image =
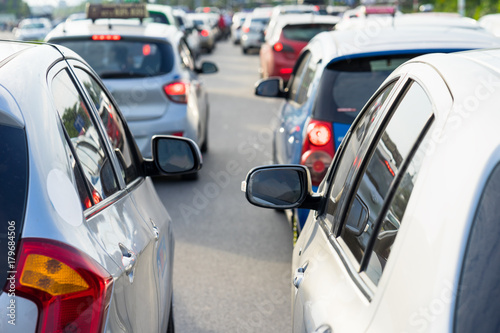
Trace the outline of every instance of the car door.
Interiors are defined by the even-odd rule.
[[[405,78],[399,80],[387,83],[372,99],[351,128],[330,169],[327,179],[320,188],[325,198],[325,207],[308,222],[295,247],[293,265],[294,283],[293,290],[294,332],[363,332],[368,328],[379,303],[381,291],[377,288],[402,220],[420,165],[417,153],[434,118],[432,102],[427,93],[418,82]]]
[[[310,87],[318,67],[318,59],[310,52],[305,52],[297,62],[294,72],[288,85],[288,92],[287,97],[282,106],[278,127],[275,133],[274,151],[275,157],[275,163],[279,164],[300,163],[300,158],[302,146],[302,136],[304,123],[310,114],[310,106],[307,102],[309,97]]]
[[[147,225],[137,209],[124,179],[132,179],[136,182],[144,181],[136,167],[136,160],[127,160],[128,156],[110,152],[112,143],[132,148],[131,136],[123,136],[120,132],[120,121],[110,125],[107,129],[102,128],[97,115],[100,110],[96,110],[82,86],[77,84],[73,72],[63,63],[59,63],[49,72],[48,81],[51,88],[55,103],[68,139],[72,144],[76,160],[84,174],[87,183],[91,190],[91,197],[84,212],[87,224],[92,236],[109,255],[121,269],[113,278],[115,279],[108,324],[111,331],[144,331],[157,332],[159,323],[158,312],[157,282],[155,272],[155,253],[156,241],[152,228]],[[115,132],[108,141],[110,128]],[[84,82],[85,90],[90,87]],[[99,97],[109,97],[105,95]]]

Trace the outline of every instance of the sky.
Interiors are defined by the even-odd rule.
[[[37,6],[50,5],[56,7],[58,7],[59,3],[59,0],[23,0],[30,6]],[[74,6],[79,4],[83,1],[81,0],[65,0],[66,4],[69,6]]]

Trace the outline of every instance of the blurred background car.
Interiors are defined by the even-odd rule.
[[[218,29],[214,27],[213,22],[207,14],[203,13],[188,13],[187,18],[192,21],[195,28],[199,32],[200,48],[210,54],[216,46],[216,36]]]
[[[282,78],[284,82],[288,81],[296,61],[301,51],[314,36],[320,32],[332,30],[341,18],[332,16],[308,14],[288,14],[276,17],[272,30],[270,26],[265,37],[265,42],[261,45],[260,52],[260,71],[262,78],[267,78],[271,76],[278,76]]]
[[[0,249],[0,315],[10,320],[0,320],[0,332],[62,332],[76,328],[84,332],[125,331],[167,332],[174,333],[173,304],[173,271],[174,243],[171,218],[157,194],[151,176],[193,172],[201,167],[201,154],[192,139],[158,136],[149,143],[154,147],[151,161],[143,160],[123,117],[113,99],[93,70],[75,52],[61,46],[32,44],[2,41],[0,61],[0,151],[2,155],[0,178],[2,182],[0,210]],[[175,170],[167,167],[172,161],[168,148],[178,146],[185,148],[183,157],[193,162]],[[145,302],[138,308],[137,301]]]
[[[242,32],[242,26],[248,13],[246,12],[235,12],[232,18],[231,33],[231,39],[235,45],[240,43],[241,36]]]
[[[214,63],[203,62],[200,67],[196,67],[192,56],[182,33],[177,27],[165,24],[140,22],[136,20],[108,19],[98,19],[94,22],[90,20],[72,22],[56,28],[45,38],[48,42],[63,45],[77,52],[88,62],[101,78],[118,103],[126,119],[143,156],[150,157],[152,153],[150,142],[153,134],[167,134],[187,137],[193,139],[205,152],[208,148],[208,121],[209,107],[208,98],[203,83],[197,76],[201,73],[212,73],[218,71]]]
[[[201,49],[200,34],[187,14],[184,10],[178,9],[174,9],[173,12],[175,18],[178,22],[180,29],[184,34],[184,36],[194,58],[197,59],[201,53]]]
[[[45,18],[32,18],[26,19],[20,21],[17,27],[13,31],[15,40],[28,41],[42,41],[45,37],[52,29],[52,25],[49,19]]]
[[[500,14],[489,14],[483,16],[478,20],[478,24],[486,30],[498,37],[500,37]]]
[[[171,6],[155,4],[147,4],[148,20],[152,20],[153,22],[171,25],[180,28],[180,24],[175,18],[174,11]]]
[[[322,180],[353,120],[376,89],[394,69],[407,60],[418,55],[435,52],[452,52],[472,49],[496,47],[500,46],[500,40],[481,29],[458,28],[442,25],[438,16],[434,27],[427,18],[426,25],[420,25],[411,17],[412,25],[405,21],[405,16],[399,16],[387,27],[380,26],[378,35],[365,38],[372,24],[340,31],[324,32],[314,37],[303,51],[294,68],[290,81],[284,90],[281,79],[272,78],[260,82],[256,89],[256,94],[260,95],[284,98],[279,113],[278,123],[274,131],[273,148],[273,161],[277,164],[301,164],[307,166],[310,172],[314,191]],[[308,210],[287,211],[287,216],[300,233],[308,214]]]
[[[242,27],[242,33],[240,43],[243,53],[247,54],[250,49],[259,50],[263,42],[265,37],[264,32],[267,27],[269,23],[272,8],[256,8],[253,12],[246,17]]]
[[[496,129],[500,118],[497,106],[500,102],[497,84],[500,80],[500,49],[490,49],[448,54],[428,54],[409,61],[394,71],[379,87],[353,123],[317,194],[312,193],[308,169],[302,166],[277,166],[257,167],[250,172],[242,186],[249,201],[255,205],[275,209],[303,207],[313,209],[293,251],[291,296],[293,333],[316,332],[496,332],[500,324],[497,314],[500,308],[499,268],[491,263],[500,261],[500,225],[497,220],[500,213],[500,132]],[[266,182],[287,177],[287,182],[279,182],[273,192],[266,187]]]

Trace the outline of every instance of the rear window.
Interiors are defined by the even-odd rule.
[[[417,55],[417,54],[400,55],[342,60],[329,65],[323,73],[319,87],[318,96],[313,112],[313,118],[320,120],[350,124],[358,114],[369,99],[393,70],[403,63]]]
[[[27,144],[24,129],[12,127],[0,124],[0,235],[0,285],[4,286],[6,282],[8,272],[15,271],[15,252],[18,240],[21,233],[24,220],[27,194],[28,176]]]
[[[298,41],[308,42],[317,34],[323,31],[331,30],[334,26],[334,24],[302,24],[300,25],[288,25],[284,27],[282,31],[283,35],[286,39]]]
[[[168,24],[170,25],[173,23],[169,22],[169,21],[166,15],[162,13],[149,11],[148,14],[149,14],[149,18],[152,19],[153,22],[158,23]]]
[[[252,27],[253,26],[260,25],[264,25],[264,26],[268,24],[269,22],[269,18],[252,18],[250,23]]]
[[[174,56],[172,48],[170,44],[164,43],[143,41],[127,40],[122,39],[117,41],[96,41],[89,39],[83,40],[58,40],[52,42],[68,47],[83,57],[98,74],[102,78],[113,78],[146,77],[160,75],[168,73],[172,70],[174,61]]]

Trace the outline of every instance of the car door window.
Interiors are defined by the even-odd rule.
[[[296,100],[297,103],[301,105],[307,101],[309,95],[310,89],[311,84],[315,75],[317,67],[317,62],[311,57],[304,69],[304,74],[303,74]]]
[[[415,161],[408,167],[412,152],[433,114],[432,105],[424,90],[414,81],[404,94],[385,128],[377,138],[377,144],[366,161],[362,163],[363,172],[356,176],[357,182],[355,193],[346,211],[341,237],[360,265],[364,255],[368,255],[365,259],[367,266],[366,272],[373,282],[377,283],[384,267],[397,231],[401,222],[412,187],[409,182],[418,168]],[[373,242],[377,244],[373,255],[369,250]],[[396,190],[401,198],[394,198],[392,189]],[[388,210],[386,200],[392,200]],[[368,262],[368,258],[374,259]]]
[[[307,52],[301,59],[296,71],[289,85],[289,92],[288,99],[294,101],[296,101],[301,87],[302,76],[307,69],[308,62],[310,61],[311,57],[311,53]]]
[[[382,106],[390,94],[395,85],[395,81],[380,92],[372,101],[358,122],[353,125],[354,127],[344,140],[347,140],[343,148],[338,151],[339,156],[335,160],[336,165],[333,165],[335,172],[330,182],[331,186],[326,207],[326,221],[330,223],[330,227],[336,227],[339,225],[334,220],[334,216],[340,206],[342,196],[348,184],[348,180],[354,169],[359,168],[360,156],[360,147],[367,136],[371,128],[376,121],[382,114],[381,110]]]
[[[119,188],[112,165],[101,138],[98,129],[95,125],[89,110],[66,70],[61,70],[54,78],[52,82],[52,91],[56,107],[61,119],[62,123],[71,142],[81,168],[91,189],[93,202],[97,203],[116,192]]]
[[[80,68],[75,68],[75,73],[86,89],[103,123],[107,135],[114,151],[120,164],[121,170],[121,175],[124,179],[126,184],[129,184],[140,176],[137,166],[137,157],[134,153],[134,145],[127,137],[124,126],[124,122],[118,113],[113,103],[100,84],[87,72]]]
[[[181,40],[179,44],[179,52],[181,60],[181,62],[184,67],[194,71],[195,66],[194,65],[193,57],[192,56],[189,48],[186,43],[182,40]]]

